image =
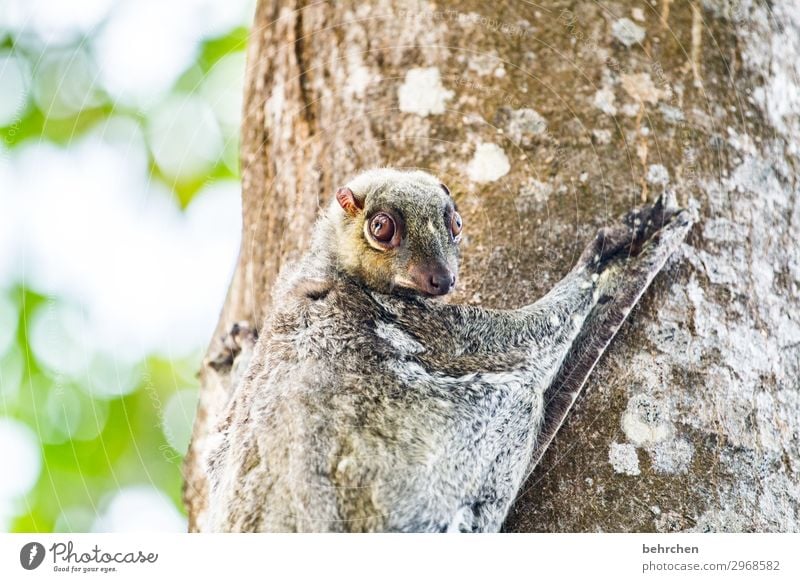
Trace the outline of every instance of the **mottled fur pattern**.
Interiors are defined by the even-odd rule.
[[[263,326],[246,373],[233,394],[208,459],[210,530],[222,531],[498,531],[531,465],[545,417],[544,395],[562,368],[589,315],[634,265],[669,255],[689,228],[685,213],[656,206],[640,211],[639,220],[601,231],[569,274],[538,302],[517,310],[492,310],[446,304],[395,288],[396,274],[420,258],[453,262],[458,255],[443,218],[448,202],[437,180],[428,174],[378,170],[362,175],[348,185],[364,204],[365,217],[374,207],[390,204],[406,215],[410,244],[395,256],[385,256],[368,245],[362,227],[334,203],[318,223],[313,248],[298,265],[284,272],[276,289],[272,312]]]

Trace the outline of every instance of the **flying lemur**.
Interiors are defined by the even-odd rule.
[[[467,531],[499,531],[518,491],[562,421],[600,355],[646,287],[684,237],[690,225],[688,214],[667,197],[627,215],[619,224],[600,230],[573,268],[544,298],[516,310],[491,310],[437,301],[456,286],[462,221],[448,189],[428,172],[379,169],[362,173],[338,191],[316,225],[311,249],[300,261],[280,274],[269,314],[253,347],[254,334],[243,326],[235,326],[216,365],[242,370],[206,460],[209,482],[208,520],[213,531]]]

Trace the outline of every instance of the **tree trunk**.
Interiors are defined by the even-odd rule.
[[[242,145],[244,233],[239,262],[217,331],[219,337],[236,321],[263,322],[278,268],[306,250],[317,211],[349,177],[370,166],[420,167],[439,175],[454,194],[466,224],[459,292],[451,301],[512,308],[535,300],[567,272],[594,231],[622,212],[672,187],[699,219],[684,247],[657,279],[601,361],[560,433],[527,483],[505,526],[508,531],[549,531],[800,530],[800,275],[798,186],[800,10],[792,0],[765,2],[726,0],[636,2],[575,0],[426,3],[372,0],[312,3],[260,0],[250,41]],[[208,435],[231,394],[230,378],[204,365],[200,403],[186,466],[186,499],[191,529],[203,531],[206,488],[202,465]]]

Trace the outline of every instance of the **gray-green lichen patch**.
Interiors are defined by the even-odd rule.
[[[533,211],[540,211],[544,208],[554,191],[553,185],[547,182],[543,182],[532,177],[522,184],[518,195],[515,202],[518,211],[521,213]]]
[[[642,42],[645,37],[645,29],[638,25],[628,18],[621,18],[612,23],[612,33],[614,38],[629,48],[634,45]]]
[[[658,472],[666,474],[670,474],[687,473],[694,454],[694,447],[690,441],[681,438],[655,444],[649,451],[651,457],[653,468]]]
[[[650,74],[645,72],[643,73],[634,73],[630,74],[624,73],[621,76],[621,85],[627,94],[637,102],[647,103],[654,106],[663,96],[663,92],[654,82]]]
[[[668,417],[668,413],[664,402],[656,399],[646,394],[637,394],[630,399],[622,420],[622,428],[628,440],[638,446],[647,446],[662,442],[672,437],[674,428]]]
[[[479,143],[476,147],[473,155],[466,168],[466,174],[473,182],[480,183],[494,182],[508,173],[511,167],[510,162],[504,150],[496,144],[492,143]]]
[[[611,443],[608,456],[610,462],[615,472],[626,475],[635,476],[640,474],[639,462],[636,447],[630,444],[620,443]]]
[[[669,183],[669,171],[661,164],[652,164],[648,167],[648,171],[646,177],[647,182],[652,185],[665,186]]]
[[[453,97],[454,92],[443,85],[439,69],[435,67],[426,67],[422,68],[414,68],[407,71],[404,82],[398,89],[399,109],[403,112],[416,114],[422,117],[444,113],[447,103]]]
[[[595,92],[592,102],[595,107],[607,115],[613,116],[617,114],[616,98],[612,87],[604,86]]]
[[[505,107],[500,109],[499,115],[500,123],[505,127],[505,133],[513,143],[524,148],[530,148],[535,144],[539,137],[546,133],[547,123],[543,116],[531,108],[526,108],[514,109]]]

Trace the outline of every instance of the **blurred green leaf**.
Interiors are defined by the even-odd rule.
[[[43,461],[38,481],[25,497],[15,502],[16,515],[10,523],[10,530],[20,532],[47,532],[74,522],[82,528],[104,511],[110,498],[123,487],[148,483],[164,492],[181,512],[181,475],[182,451],[175,451],[164,434],[164,412],[171,395],[183,390],[197,389],[200,354],[173,361],[154,356],[141,363],[136,388],[125,396],[107,399],[91,393],[87,379],[61,377],[38,360],[31,346],[28,327],[37,311],[67,299],[47,296],[39,290],[17,284],[9,289],[8,295],[20,308],[16,344],[7,354],[0,354],[0,364],[14,360],[17,376],[22,361],[22,382],[1,413],[25,423],[39,437]],[[0,143],[12,150],[28,140],[49,142],[68,148],[90,129],[118,115],[132,117],[143,126],[147,126],[149,108],[134,109],[109,103],[86,109],[66,119],[49,118],[30,101],[21,118],[12,125],[0,128]],[[212,181],[238,179],[238,144],[235,137],[226,136],[225,152],[207,173],[175,181],[162,174],[153,161],[150,166],[151,177],[167,185],[182,209],[188,207],[197,193]],[[203,42],[196,61],[176,82],[172,94],[197,92],[206,75],[221,58],[246,48],[248,29],[240,27],[221,37]],[[0,28],[0,48],[14,48],[14,40]],[[27,59],[32,68],[39,56],[16,49]],[[0,289],[14,282],[0,281]]]

